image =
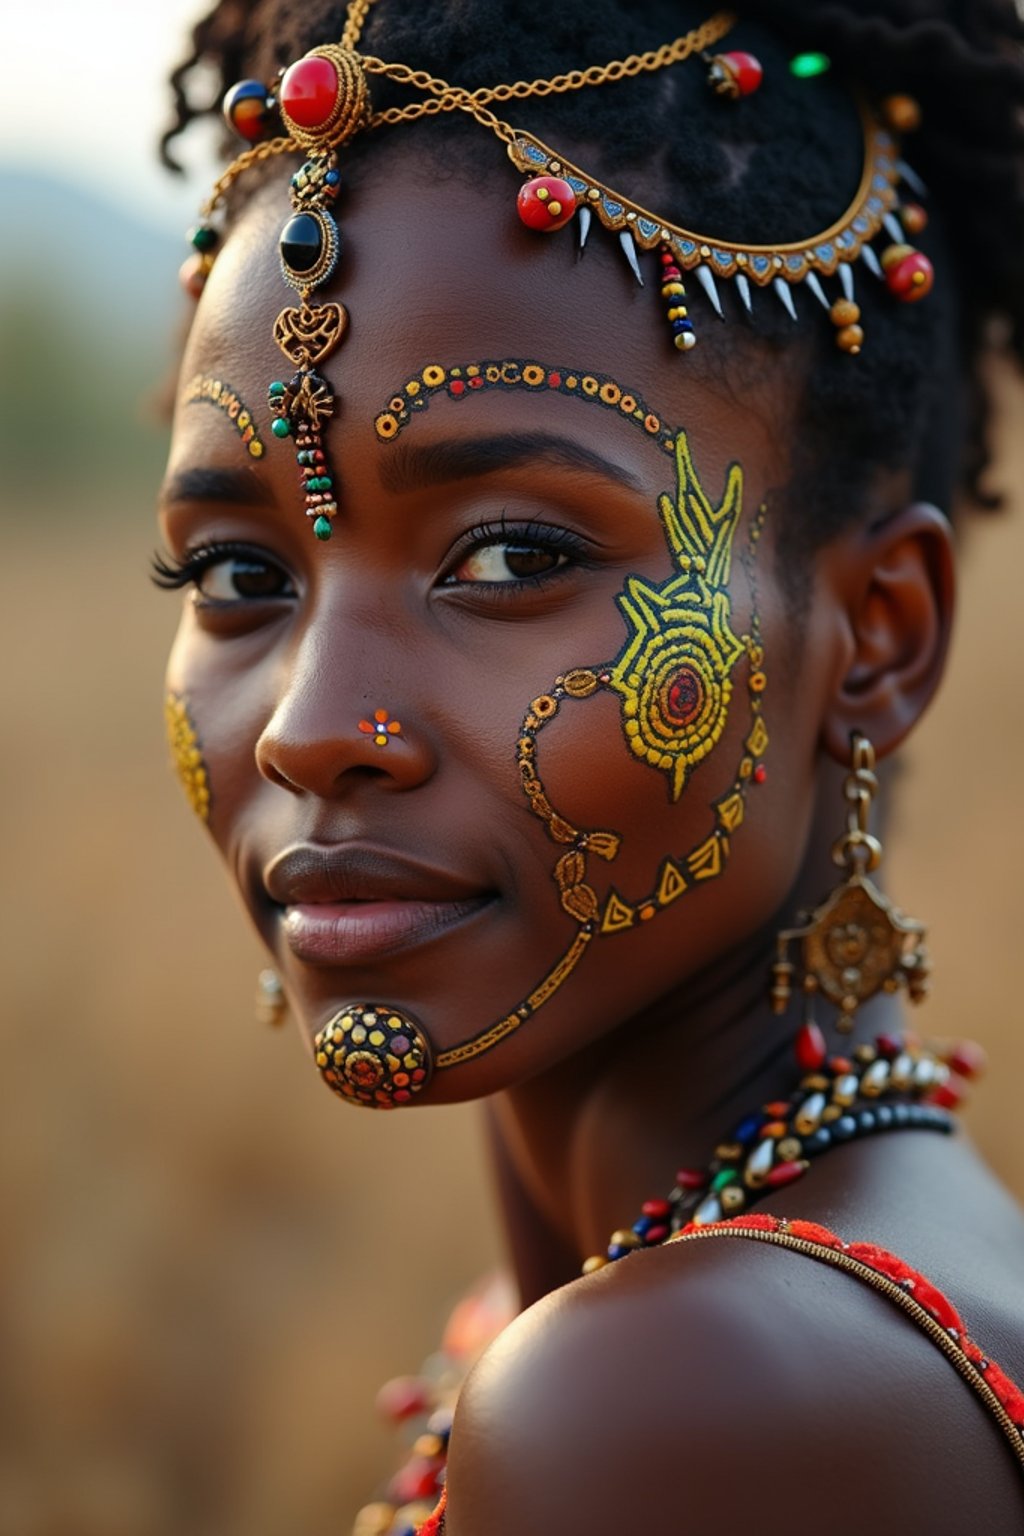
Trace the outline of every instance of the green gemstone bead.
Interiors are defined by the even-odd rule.
[[[711,1189],[715,1192],[719,1192],[737,1179],[737,1171],[733,1169],[726,1169],[719,1172],[712,1181]]]
[[[272,422],[271,429],[273,434],[279,438],[284,438],[290,435],[291,429],[291,425],[288,419],[284,417],[279,417]]]
[[[308,481],[306,483],[306,490],[310,492],[319,492],[321,488],[321,480],[317,477],[313,477]]]
[[[826,54],[819,52],[805,52],[794,57],[790,62],[790,72],[799,79],[806,79],[815,77],[828,71],[831,63],[830,59]]]
[[[268,388],[268,393],[271,397],[283,395],[286,391],[286,387],[284,383],[280,381],[275,381],[270,384]]]
[[[324,541],[329,540],[332,535],[332,524],[330,519],[324,516],[320,516],[315,521],[313,527],[314,534],[319,540]]]
[[[189,233],[189,241],[197,251],[204,253],[213,249],[218,239],[217,232],[209,226],[197,225]]]

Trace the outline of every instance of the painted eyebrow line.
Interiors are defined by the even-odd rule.
[[[428,444],[407,442],[390,445],[379,466],[381,486],[390,493],[400,493],[424,486],[483,476],[528,463],[542,463],[598,476],[634,491],[645,492],[644,482],[625,467],[570,439],[544,432],[495,434],[467,439],[450,439]]]
[[[197,467],[180,471],[165,481],[158,494],[158,504],[163,507],[185,502],[217,502],[238,506],[273,505],[273,498],[262,479],[248,470]]]

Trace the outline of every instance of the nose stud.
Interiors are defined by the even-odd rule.
[[[389,712],[383,709],[379,709],[374,712],[372,720],[363,719],[358,722],[358,730],[367,735],[372,735],[377,746],[382,747],[387,746],[391,736],[401,734],[402,728],[400,722],[389,717]]]

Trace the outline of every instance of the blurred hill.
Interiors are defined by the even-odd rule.
[[[137,493],[152,496],[166,441],[157,417],[158,382],[171,354],[176,273],[186,247],[71,184],[8,169],[0,171],[0,357],[0,461],[4,466],[0,513],[7,516],[24,505],[44,510],[48,523],[83,509],[114,511],[108,492],[113,465],[123,496],[120,512]]]

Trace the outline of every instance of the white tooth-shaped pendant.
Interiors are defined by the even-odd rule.
[[[725,320],[724,313],[713,274],[706,266],[700,265],[695,269],[697,277],[705,294],[719,319]]]
[[[796,321],[798,319],[793,299],[790,284],[780,277],[776,277],[773,281],[773,287],[775,292],[792,320]]]
[[[699,1226],[720,1220],[722,1216],[722,1209],[720,1201],[716,1195],[710,1195],[699,1205],[692,1218],[693,1224]]]
[[[900,177],[911,189],[917,196],[924,197],[928,195],[926,185],[913,169],[905,161],[901,160],[896,163],[896,168]]]
[[[809,1096],[800,1107],[794,1119],[794,1127],[800,1135],[808,1136],[818,1129],[826,1103],[824,1094],[817,1092]]]
[[[619,234],[620,244],[632,271],[639,285],[644,287],[642,274],[640,269],[634,240],[631,231],[624,229]]]
[[[889,1063],[884,1059],[878,1059],[866,1069],[861,1079],[861,1093],[867,1097],[877,1096],[883,1091],[887,1084],[889,1076]]]
[[[907,1053],[900,1053],[893,1062],[891,1068],[891,1081],[894,1088],[901,1090],[906,1089],[910,1084],[915,1066],[912,1057]]]
[[[846,1107],[852,1104],[857,1095],[858,1081],[856,1075],[851,1073],[841,1075],[834,1083],[832,1093],[834,1102],[842,1106]]]
[[[884,278],[884,273],[875,251],[869,244],[865,244],[861,251],[861,258],[872,274],[880,279]]]
[[[775,1143],[771,1138],[764,1138],[747,1159],[744,1172],[744,1180],[749,1184],[756,1185],[762,1182],[770,1170],[774,1159]]]
[[[817,274],[813,271],[809,271],[805,279],[806,285],[816,299],[827,311],[831,311],[831,303],[824,290]]]
[[[838,269],[841,285],[843,290],[844,298],[850,302],[854,302],[854,280],[852,268],[849,264],[841,264]]]
[[[887,212],[883,217],[883,225],[891,240],[897,244],[905,244],[905,234],[896,216],[891,212]]]
[[[935,1076],[934,1065],[928,1057],[922,1057],[915,1065],[913,1077],[914,1086],[921,1088],[933,1086]]]
[[[752,314],[752,305],[749,280],[744,273],[737,273],[735,280],[736,289],[745,308],[748,314]]]
[[[584,204],[580,206],[577,214],[578,226],[578,253],[582,254],[590,231],[592,216],[592,210]]]

